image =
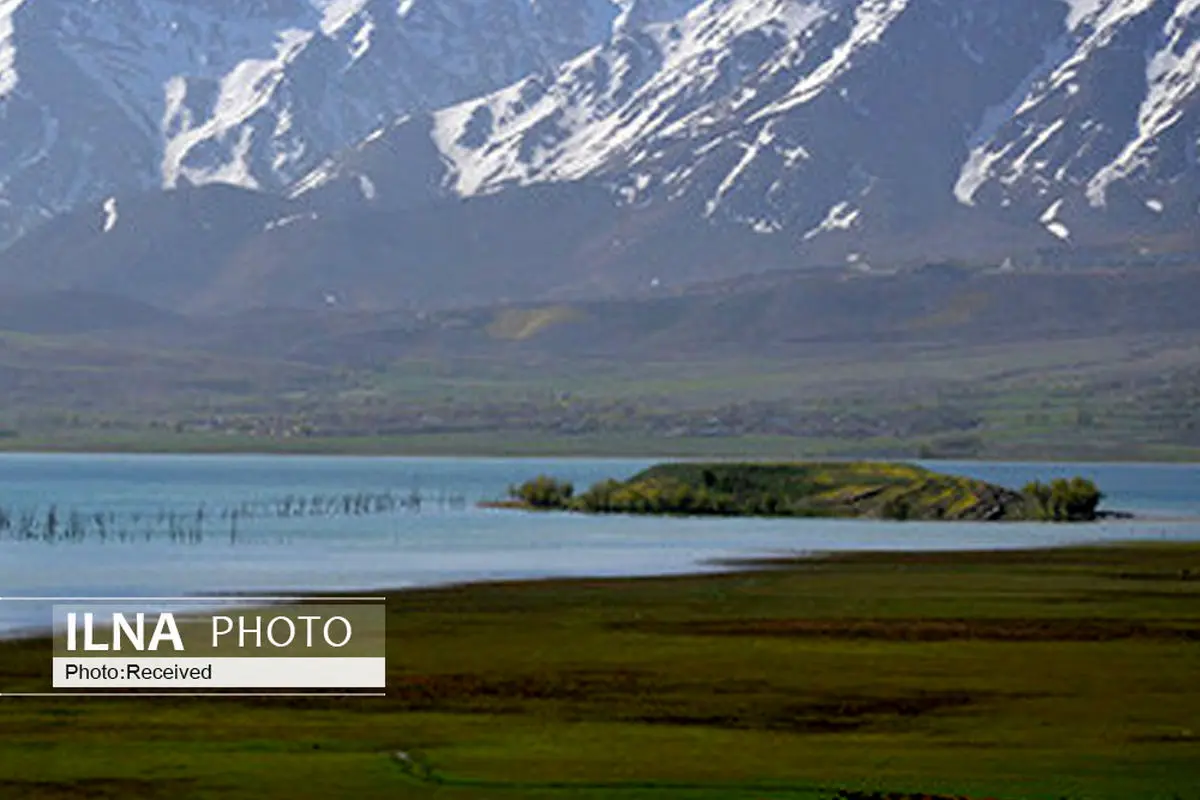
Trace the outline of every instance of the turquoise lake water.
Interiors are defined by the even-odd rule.
[[[1143,514],[1144,519],[1073,526],[799,520],[628,518],[539,515],[478,509],[478,501],[504,497],[508,485],[545,472],[585,486],[602,478],[627,476],[652,463],[646,460],[379,459],[324,457],[1,455],[0,474],[0,597],[187,596],[199,594],[363,590],[511,578],[666,574],[719,568],[711,562],[723,559],[834,550],[891,549],[968,549],[1042,546],[1117,540],[1200,540],[1200,466],[942,463],[931,466],[1016,487],[1030,480],[1082,474],[1095,480],[1109,496],[1106,507]],[[0,602],[0,633],[41,624],[47,612],[31,603]]]

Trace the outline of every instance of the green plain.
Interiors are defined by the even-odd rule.
[[[1030,552],[855,555],[743,567],[741,571],[709,576],[487,584],[394,593],[389,599],[389,691],[388,698],[292,700],[0,698],[0,798],[246,798],[545,798],[832,798],[839,788],[1019,799],[1196,798],[1200,787],[1200,546],[1159,544]],[[0,642],[0,688],[7,692],[45,689],[50,656],[46,641]]]

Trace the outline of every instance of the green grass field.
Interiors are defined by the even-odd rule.
[[[385,699],[267,700],[0,698],[0,798],[70,798],[363,798],[613,798],[624,799],[831,798],[848,789],[1037,800],[1200,797],[1200,584],[1200,546],[1164,545],[989,554],[861,555],[756,567],[719,576],[494,584],[397,593],[389,599],[389,696]],[[0,643],[0,690],[44,689],[50,661],[46,642]]]
[[[78,431],[55,434],[0,438],[0,452],[253,454],[441,457],[688,458],[771,458],[794,459],[882,452],[898,456],[915,455],[915,447],[904,447],[892,441],[875,440],[865,443],[805,440],[781,436],[758,436],[653,438],[631,434],[560,436],[537,432],[525,433],[514,431],[350,437],[282,438],[187,433]],[[1200,460],[1200,450],[1181,448],[1177,459],[1157,457],[1153,460]]]
[[[282,438],[195,433],[84,431],[67,432],[0,437],[0,452],[27,453],[256,454],[291,455],[518,458],[552,457],[567,458],[639,458],[659,460],[672,458],[806,460],[827,458],[988,460],[995,461],[1200,463],[1200,447],[1164,444],[1137,444],[1115,441],[1077,441],[1064,445],[1044,435],[1015,442],[1000,439],[978,451],[943,449],[921,441],[874,438],[855,441],[766,435],[658,438],[633,434],[607,434],[560,436],[539,432],[500,431],[464,433]]]
[[[0,412],[0,451],[247,452],[389,455],[540,455],[783,458],[912,458],[924,455],[951,459],[1200,461],[1200,345],[1195,336],[1100,336],[1030,342],[825,344],[761,356],[694,353],[675,360],[572,357],[507,348],[487,356],[410,354],[343,366],[324,361],[260,360],[179,349],[122,351],[115,343],[0,333],[0,386],[6,401]]]

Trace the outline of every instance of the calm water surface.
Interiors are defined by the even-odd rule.
[[[477,501],[503,497],[509,484],[546,472],[584,486],[606,477],[626,477],[652,462],[627,460],[384,459],[315,457],[0,455],[0,508],[10,521],[0,535],[0,596],[169,596],[215,593],[364,590],[507,578],[662,574],[714,569],[713,560],[828,550],[897,549],[967,549],[1040,546],[1111,540],[1200,540],[1200,466],[940,463],[935,467],[1017,487],[1031,479],[1081,474],[1096,480],[1109,496],[1108,507],[1144,513],[1146,520],[1077,526],[900,523],[810,520],[739,520],[585,517],[479,510]],[[1,602],[0,633],[39,624],[47,612],[30,604]],[[373,513],[357,513],[345,503],[360,503],[375,497]],[[53,507],[56,536],[46,537],[47,516]]]

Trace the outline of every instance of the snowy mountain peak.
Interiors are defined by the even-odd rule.
[[[461,196],[492,195],[515,186],[597,180],[612,188],[616,202],[635,206],[682,201],[713,224],[731,223],[761,234],[786,236],[798,257],[863,260],[871,242],[892,244],[897,236],[919,239],[962,217],[1002,248],[1016,225],[1031,232],[1031,243],[1084,242],[1090,234],[1113,235],[1106,201],[1114,186],[1136,195],[1128,210],[1135,225],[1151,214],[1157,224],[1197,210],[1200,52],[1198,0],[1067,0],[1049,3],[1038,0],[710,0],[690,4],[675,18],[638,26],[618,25],[614,36],[546,73],[532,75],[489,94],[379,129],[349,156],[335,156],[295,187],[301,197],[340,181],[371,188],[369,202],[414,204],[414,190]],[[400,175],[422,175],[418,186]]]
[[[406,113],[442,107],[502,87],[529,74],[545,70],[609,38],[615,26],[636,18],[656,19],[681,7],[679,0],[118,0],[0,0],[0,208],[0,238],[0,247],[46,217],[121,190],[218,182],[278,191],[386,121]]]
[[[150,187],[227,183],[284,195],[303,207],[405,210],[456,197],[492,196],[533,187],[600,186],[616,207],[676,216],[772,241],[780,263],[876,263],[876,254],[985,252],[988,247],[1065,247],[1128,239],[1130,230],[1189,235],[1200,201],[1200,0],[121,0],[0,0],[0,246],[63,210]],[[289,215],[288,232],[308,224],[309,208]]]

